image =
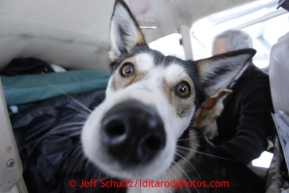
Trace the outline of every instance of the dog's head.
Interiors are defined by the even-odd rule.
[[[223,89],[219,90],[216,96],[209,98],[208,96],[206,99],[197,110],[194,116],[193,122],[193,126],[197,128],[201,129],[205,136],[212,138],[217,135],[217,125],[216,120],[218,116],[220,116],[221,113],[224,107],[223,102],[223,101],[232,91],[233,90],[226,89]]]
[[[165,56],[157,51],[151,50],[146,43],[142,32],[133,16],[123,1],[117,0],[115,4],[110,26],[111,48],[109,55],[112,62],[112,74],[106,92],[106,99],[89,116],[84,126],[81,137],[84,152],[88,159],[110,176],[129,179],[161,177],[173,165],[176,148],[177,140],[190,125],[194,113],[207,96],[213,96],[235,76],[246,62],[255,54],[255,50],[249,49],[225,54],[195,62],[182,60],[171,56]]]

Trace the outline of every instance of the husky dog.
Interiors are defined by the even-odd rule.
[[[218,131],[217,130],[217,125],[216,120],[218,116],[220,116],[221,113],[224,107],[223,102],[223,101],[232,91],[233,90],[225,89],[220,89],[222,90],[218,91],[217,96],[215,96],[211,98],[207,98],[204,103],[201,104],[201,105],[196,112],[194,116],[193,125],[194,127],[199,128],[203,131],[204,135],[210,138],[212,138],[217,135]]]
[[[247,49],[216,56],[198,61],[185,61],[172,56],[165,56],[160,52],[150,49],[145,40],[144,36],[135,19],[126,4],[120,0],[116,0],[110,26],[111,48],[109,52],[109,57],[112,61],[111,65],[112,73],[107,87],[105,100],[92,111],[85,123],[81,135],[81,139],[85,156],[106,175],[123,180],[130,180],[128,185],[127,192],[222,192],[258,192],[264,188],[259,181],[249,175],[245,168],[233,161],[222,158],[215,153],[213,147],[203,138],[198,130],[192,127],[192,122],[195,112],[207,97],[212,97],[232,79],[241,69],[244,64],[253,57],[256,51],[252,49]],[[192,185],[194,179],[196,182],[216,180],[226,180],[230,182],[230,187],[218,189],[208,185],[200,188]],[[157,182],[165,182],[156,187],[152,181]],[[185,181],[190,181],[190,184],[180,183]],[[149,179],[151,183],[143,184]]]

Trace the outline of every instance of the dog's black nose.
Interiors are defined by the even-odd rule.
[[[150,106],[145,105],[137,101],[126,101],[115,106],[106,113],[102,121],[102,128],[101,133],[102,137],[102,141],[110,156],[116,159],[123,164],[127,165],[145,163],[155,156],[165,145],[166,140],[164,128],[162,120],[157,114],[155,108]]]

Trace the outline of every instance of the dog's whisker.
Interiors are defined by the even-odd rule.
[[[90,161],[85,157],[83,153],[81,144],[79,143],[77,144],[73,146],[71,146],[70,150],[69,148],[66,154],[64,154],[65,156],[66,157],[62,158],[68,161],[66,170],[68,171],[72,171],[72,172],[76,170],[81,171],[87,171],[91,170],[92,166],[93,165],[89,165],[90,163]]]
[[[64,95],[68,97],[72,100],[77,104],[82,107],[82,108],[86,110],[90,113],[92,112],[90,109],[83,104],[81,103],[77,100],[68,94],[64,92],[56,86],[51,83],[45,79],[42,79],[42,81],[43,81],[54,88],[56,90]]]
[[[67,155],[66,153],[63,159],[68,160],[68,164],[67,171],[73,171],[76,167],[79,170],[83,170],[83,168],[85,165],[85,160],[83,160],[83,158],[81,148],[80,146],[72,146],[69,150]],[[71,157],[72,154],[74,156],[72,156],[73,158],[71,159],[67,159]]]
[[[78,152],[77,156],[80,157],[81,160],[86,161],[87,160],[84,155],[82,151],[82,147],[80,145],[78,148]]]
[[[81,130],[81,129],[84,124],[84,122],[72,122],[74,123],[69,123],[55,127],[51,130],[42,136],[41,138],[37,139],[37,141],[41,140],[49,135],[61,134],[62,133],[69,131]],[[79,125],[79,127],[71,127],[73,128],[58,130],[64,127],[72,126],[76,125],[75,126]],[[27,143],[28,145],[32,143],[35,143],[35,140],[34,140],[31,142]]]
[[[65,132],[70,131],[81,130],[81,129],[84,124],[84,122],[75,122],[73,123],[69,123],[62,125],[59,126],[54,128],[45,134],[46,135],[42,137],[45,137],[47,135],[51,134],[51,135],[64,133]],[[60,128],[68,127],[70,126],[74,126],[67,129],[62,129]]]
[[[184,141],[188,141],[201,138],[204,138],[200,136],[200,137],[189,138],[181,139],[176,140],[179,142]]]
[[[52,131],[47,133],[40,138],[36,140],[38,141],[35,141],[31,142],[28,144],[34,143],[34,144],[31,149],[31,153],[33,152],[36,147],[42,140],[51,135],[53,135],[60,134],[64,132],[77,130],[79,130],[71,134],[61,137],[58,139],[56,140],[62,140],[66,138],[68,138],[74,136],[80,135],[81,130],[82,126],[78,126],[80,127],[76,127],[62,130],[58,131]],[[66,127],[64,126],[60,126],[60,128],[62,127]]]
[[[76,125],[80,125],[80,126],[84,125],[85,122],[84,121],[82,122],[77,122],[69,123],[62,125],[56,127],[49,131],[48,133],[53,132],[56,130],[60,132],[64,131],[68,131],[66,130],[58,130],[64,127],[72,126]],[[74,128],[69,128],[72,129]]]
[[[194,170],[200,179],[202,179],[202,178],[196,169],[191,162],[187,160],[184,156],[181,155],[176,152],[174,153],[181,158],[189,164]]]
[[[193,151],[193,152],[207,156],[212,157],[219,159],[222,159],[235,162],[234,160],[228,158],[217,156],[210,154],[209,154],[195,150],[187,148],[181,146],[177,146],[177,148],[181,148],[181,149],[189,151]]]
[[[60,137],[59,138],[54,140],[55,142],[59,141],[63,141],[64,139],[73,137],[74,136],[80,136],[80,131],[76,131],[78,132],[71,133],[71,134]],[[38,140],[37,141],[33,147],[30,149],[33,151],[39,143],[41,141],[48,136],[54,135],[52,134],[48,134]]]
[[[176,152],[182,155],[188,154],[187,153],[188,151],[187,150],[177,149]]]
[[[192,180],[190,178],[180,165],[176,162],[174,160],[174,163],[180,170],[183,174],[185,178],[187,178],[188,181]],[[188,187],[186,187],[187,192],[190,193],[190,189],[189,191]],[[196,189],[196,190],[198,193],[200,192]]]
[[[85,166],[83,167],[87,168],[91,168],[88,166],[90,165],[90,161],[86,159],[88,161],[85,162]],[[85,156],[83,156],[84,158],[85,160]],[[100,179],[100,178],[99,177],[99,179]]]
[[[37,140],[41,140],[46,137],[50,135],[54,135],[63,133],[65,132],[78,130],[80,134],[80,131],[82,127],[82,125],[81,125],[77,127],[76,126],[68,129],[56,130],[57,131],[52,130],[44,135],[39,139]],[[65,127],[67,126],[63,126],[61,127]],[[61,128],[60,126],[59,128]]]
[[[78,130],[80,131],[82,127],[83,124],[84,126],[84,122],[72,122],[74,123],[69,123],[55,127],[45,134],[40,138],[35,140],[33,140],[30,142],[25,145],[27,145],[34,144],[32,143],[37,143],[42,140],[49,135],[61,134],[62,133],[69,131],[73,131]],[[64,127],[73,126],[75,125],[79,125],[79,127],[71,127],[73,128],[58,130]]]
[[[187,138],[183,139],[179,139],[177,140],[178,142],[183,141],[187,141],[192,139],[190,138]]]
[[[90,115],[88,114],[90,113],[82,112],[78,109],[77,109],[80,113],[80,117],[83,117],[84,119],[88,119],[86,118]]]
[[[187,174],[179,164],[179,163],[174,161],[174,163],[180,170],[184,175],[184,177],[188,180],[190,180],[189,176]]]
[[[75,110],[80,113],[79,115],[85,119],[87,119],[87,117],[88,117],[90,113],[85,111],[82,109],[80,109],[76,107],[69,107],[74,110]]]
[[[172,167],[172,172],[176,175],[174,176],[178,176],[179,170],[178,172],[178,168]],[[176,192],[182,192],[180,188],[185,188],[183,187],[178,187],[178,189],[176,189]],[[189,188],[187,187],[186,187],[187,189]],[[174,163],[175,163],[175,162],[174,161]]]
[[[68,138],[76,136],[80,136],[80,133],[82,132],[78,131],[64,136],[63,135],[62,140],[64,138]]]
[[[178,149],[175,151],[181,154],[185,154],[189,151],[186,151],[188,150]]]

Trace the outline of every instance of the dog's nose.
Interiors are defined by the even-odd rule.
[[[102,128],[101,133],[102,137],[102,141],[110,156],[122,163],[126,165],[131,164],[135,164],[146,163],[164,148],[166,140],[163,122],[156,112],[155,108],[150,106],[145,105],[137,101],[127,101],[116,105],[106,113],[102,121]]]

